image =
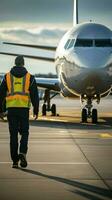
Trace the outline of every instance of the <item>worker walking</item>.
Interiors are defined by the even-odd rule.
[[[29,125],[29,113],[30,105],[32,102],[33,108],[34,119],[38,119],[39,104],[39,100],[38,91],[35,79],[26,69],[24,66],[24,60],[23,56],[17,56],[15,60],[15,66],[5,75],[0,87],[0,111],[2,114],[2,107],[4,99],[6,99],[6,109],[8,112],[7,116],[8,120],[10,136],[10,152],[13,163],[12,167],[14,168],[18,168],[18,163],[20,159],[20,166],[23,167],[27,167],[27,163],[26,156],[28,148]],[[18,132],[20,132],[21,136],[20,144],[18,144]]]

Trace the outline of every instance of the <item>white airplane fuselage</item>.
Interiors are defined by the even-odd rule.
[[[65,97],[69,97],[76,98],[76,96],[86,96],[91,98],[95,98],[97,96],[106,96],[110,92],[112,84],[112,31],[107,27],[100,24],[92,23],[85,23],[77,25],[74,27],[64,35],[57,49],[56,56],[56,62],[55,60],[57,74],[60,80],[60,84],[61,92]]]

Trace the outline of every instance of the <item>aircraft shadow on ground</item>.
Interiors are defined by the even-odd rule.
[[[49,179],[62,183],[66,184],[70,186],[74,187],[74,189],[70,190],[69,191],[75,194],[77,194],[81,196],[88,198],[86,199],[97,200],[106,200],[108,198],[112,199],[112,190],[107,189],[105,188],[101,188],[97,186],[90,185],[85,183],[82,183],[78,181],[68,179],[60,177],[48,175],[40,172],[29,169],[25,169],[19,168],[19,170],[21,170],[25,172],[26,173],[33,174],[31,175],[39,176]],[[97,197],[96,195],[100,195],[102,197]]]
[[[55,118],[55,120],[53,120],[53,121],[49,119],[43,120],[38,119],[37,121],[31,120],[30,121],[30,125],[32,126],[45,127],[54,128],[58,128],[63,129],[64,127],[67,128],[72,129],[76,129],[89,130],[87,129],[94,130],[96,129],[99,130],[112,129],[112,118],[110,117],[100,118],[99,122],[96,124],[92,124],[91,122],[85,123],[80,122],[80,119],[78,123],[77,121],[72,122],[74,121],[69,122],[71,121],[61,120],[63,121],[59,120],[62,118],[57,118],[59,117]]]

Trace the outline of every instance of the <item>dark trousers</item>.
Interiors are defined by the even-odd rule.
[[[25,108],[11,108],[9,109],[8,110],[8,121],[9,125],[10,139],[10,149],[11,159],[14,161],[18,161],[18,150],[20,154],[21,153],[22,153],[26,154],[28,149],[28,144],[29,128],[29,109]],[[19,132],[21,136],[20,145],[18,142],[18,134]]]

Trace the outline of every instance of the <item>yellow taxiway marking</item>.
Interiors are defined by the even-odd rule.
[[[112,134],[110,133],[103,133],[99,135],[102,137],[105,138],[112,138]]]
[[[40,121],[41,120],[47,121],[46,120],[53,121],[56,122],[54,121],[61,122],[70,122],[68,120],[56,118],[44,117],[39,117]]]
[[[89,165],[89,163],[87,162],[28,162],[29,164],[38,165]],[[2,161],[4,162],[0,162],[0,164],[9,164],[13,162]]]

